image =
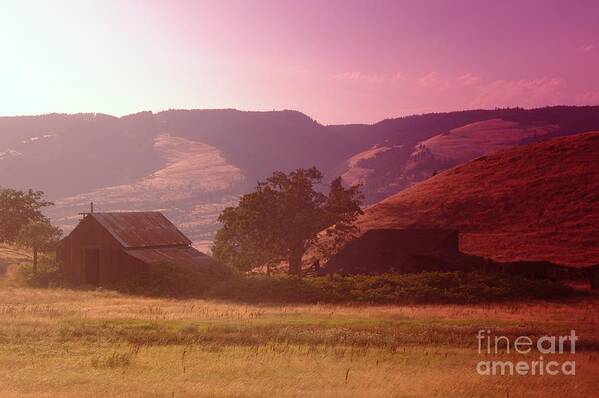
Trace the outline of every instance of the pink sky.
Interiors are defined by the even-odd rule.
[[[99,112],[121,115],[144,110],[158,111],[171,108],[234,108],[250,110],[297,109],[323,123],[374,122],[385,118],[425,112],[510,106],[532,107],[559,104],[599,104],[599,1],[591,1],[477,1],[215,1],[25,1],[3,1],[0,23],[4,30],[0,38],[0,114],[8,115],[56,112]]]

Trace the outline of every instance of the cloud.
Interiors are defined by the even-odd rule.
[[[467,86],[471,86],[475,85],[481,81],[481,77],[473,74],[471,73],[467,73],[457,78],[458,81],[463,84]]]
[[[581,47],[581,51],[587,53],[595,49],[595,46],[593,44],[589,44]]]
[[[486,108],[515,106],[530,107],[549,105],[556,105],[565,102],[565,97],[563,93],[565,86],[563,79],[553,78],[538,78],[536,79],[506,80],[497,80],[481,86],[477,87],[477,95],[470,105],[476,107],[482,107]]]
[[[24,155],[20,152],[12,149],[8,149],[8,150],[1,152],[0,153],[0,160],[11,157],[17,157],[22,156]]]
[[[361,72],[357,71],[353,71],[355,72],[345,72],[334,75],[333,78],[339,80],[359,80],[363,78],[364,76]]]
[[[362,81],[373,83],[380,82],[391,82],[403,80],[403,75],[399,72],[389,75],[374,73],[366,73],[358,71],[354,71],[350,72],[345,72],[334,75],[333,79],[339,80]]]
[[[431,72],[418,79],[416,83],[420,86],[426,88],[432,88],[442,90],[449,88],[449,81],[440,77],[437,72]]]

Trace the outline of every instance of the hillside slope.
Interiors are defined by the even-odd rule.
[[[565,264],[579,265],[599,263],[599,132],[590,132],[528,145],[498,152],[453,168],[388,198],[366,210],[359,222],[362,230],[379,228],[430,227],[457,228],[461,233],[461,249],[468,253],[489,257],[499,261],[518,260],[547,260]]]
[[[488,110],[473,110],[457,112],[417,115],[382,121],[373,125],[329,126],[343,133],[344,138],[361,149],[335,171],[348,183],[361,183],[368,203],[375,203],[439,172],[500,149],[506,149],[555,137],[589,131],[599,130],[599,107],[582,107],[558,106],[526,110],[519,108]]]
[[[268,112],[246,112],[225,109],[221,110],[174,110],[157,113],[143,112],[118,118],[101,114],[52,115],[13,117],[0,117],[0,186],[42,189],[54,199],[78,194],[105,187],[133,183],[169,165],[155,142],[159,135],[167,134],[213,147],[234,167],[241,169],[252,185],[275,169],[288,170],[299,167],[315,165],[327,170],[353,152],[338,136],[300,112],[290,111]],[[192,157],[196,157],[191,148],[186,153]]]
[[[346,170],[342,175],[344,182],[349,185],[361,184],[365,190],[365,194],[371,201],[395,193],[429,177],[438,172],[501,149],[505,149],[520,145],[530,139],[543,140],[560,131],[559,125],[542,122],[527,124],[500,119],[489,119],[461,126],[436,135],[412,145],[408,144],[390,145],[376,145],[367,150],[352,156],[347,162]]]

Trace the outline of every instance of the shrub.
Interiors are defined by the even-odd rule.
[[[148,271],[110,287],[128,293],[156,296],[179,297],[198,297],[254,303],[366,303],[389,304],[431,303],[474,303],[532,299],[558,299],[571,297],[577,294],[574,290],[557,282],[528,279],[500,273],[472,272],[366,275],[298,278],[291,276],[242,275],[217,263],[210,263],[200,267],[188,267],[169,264],[152,265]],[[18,279],[25,285],[39,287],[55,286],[64,284],[60,271],[53,258],[43,256],[40,260],[37,274],[33,272],[31,265],[22,265],[18,272]]]
[[[207,293],[214,298],[250,302],[266,302],[305,303],[328,302],[383,303],[393,304],[412,303],[463,303],[501,301],[528,299],[553,299],[571,297],[576,293],[570,288],[559,283],[545,280],[532,280],[502,274],[478,272],[455,272],[451,273],[391,274],[371,276],[363,275],[330,278],[324,277],[299,279],[292,277],[281,276],[275,277],[258,276],[238,277],[213,285]]]
[[[35,273],[31,263],[23,263],[18,266],[16,274],[16,279],[17,283],[27,286],[34,287],[43,287],[43,288],[60,286],[64,285],[64,279],[60,269],[53,256],[45,255],[39,257],[37,269]]]
[[[311,278],[301,280],[295,277],[285,276],[278,276],[268,277],[260,275],[255,276],[238,276],[229,280],[213,285],[208,293],[210,297],[214,298],[247,302],[275,302],[279,303],[300,302],[341,301],[343,297],[338,297],[334,291],[328,291],[313,283],[316,279]]]
[[[205,264],[200,267],[188,267],[165,263],[167,264],[150,265],[147,271],[109,287],[111,287],[123,292],[155,296],[184,297],[194,296],[195,297],[201,297],[205,295],[209,288],[215,284],[233,277],[234,271],[229,268],[216,263]]]

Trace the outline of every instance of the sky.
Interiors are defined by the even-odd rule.
[[[526,108],[560,104],[599,105],[599,1],[554,1],[550,0],[500,1],[404,1],[304,0],[202,1],[158,0],[46,1],[0,0],[0,115],[26,115],[59,112],[97,112],[120,116],[145,110],[158,111],[176,108],[235,108],[245,110],[298,109],[323,124],[371,123],[387,118],[427,112],[518,106]]]

